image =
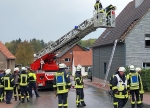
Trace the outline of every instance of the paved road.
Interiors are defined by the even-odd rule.
[[[111,103],[109,98],[106,92],[104,91],[102,91],[92,87],[88,87],[88,86],[84,89],[85,93],[85,103],[88,105],[84,108],[113,108],[112,103]],[[43,91],[39,91],[39,94],[42,96],[39,98],[33,97],[29,103],[25,102],[27,103],[22,103],[16,108],[58,108],[57,105],[57,98],[55,98],[54,92],[51,90],[41,90]],[[69,93],[68,104],[69,102],[69,108],[76,108],[75,99],[76,95],[75,97],[75,90],[73,89],[71,89]],[[129,103],[124,107],[127,108],[131,108]],[[145,108],[149,108],[150,106],[144,106],[146,107],[142,107]]]

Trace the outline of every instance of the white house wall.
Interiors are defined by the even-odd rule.
[[[136,67],[139,66],[137,67],[142,67],[144,61],[145,62],[149,62],[150,64],[150,48],[145,48],[145,34],[150,34],[150,10],[142,19],[131,31],[128,35],[126,39],[125,38],[126,48],[126,64],[127,66],[131,64],[135,65]]]

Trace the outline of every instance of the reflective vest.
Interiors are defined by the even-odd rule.
[[[110,87],[112,87],[112,81],[115,75],[113,74],[111,78],[110,79]]]
[[[129,73],[130,86],[130,90],[134,90],[139,89],[139,82],[140,84],[139,79],[139,75],[136,71],[135,73]]]
[[[127,88],[127,78],[124,83],[121,78],[120,78],[118,74],[114,75],[116,76],[118,83],[117,82],[117,87],[113,87],[116,88],[118,90],[118,94],[114,94],[115,97],[118,98],[123,99],[128,97]],[[123,94],[125,90],[125,92],[127,93]]]
[[[68,92],[67,85],[65,77],[64,72],[57,72],[55,75],[56,81],[56,85],[53,85],[53,87],[57,87],[57,94],[66,93]]]
[[[14,79],[11,80],[9,76],[4,76],[4,90],[13,90],[13,87],[12,82]]]
[[[99,7],[100,5],[100,3],[95,3],[94,7],[95,7],[97,12],[102,12],[103,13],[105,11],[103,10]]]
[[[29,82],[33,82],[36,81],[36,74],[34,73],[29,72],[31,73],[28,74],[29,78]]]
[[[144,94],[144,92],[142,80],[140,75],[139,73],[140,83],[141,87],[139,92],[141,93],[139,94]]]
[[[82,77],[76,77],[75,80],[75,88],[84,88],[83,81]],[[79,80],[79,85],[78,83]]]
[[[27,86],[28,83],[27,78],[28,80],[28,75],[26,74],[20,74],[20,81],[19,85],[22,86]]]

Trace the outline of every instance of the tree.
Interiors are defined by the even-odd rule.
[[[24,42],[19,43],[17,48],[16,51],[16,55],[15,53],[16,59],[16,64],[23,64],[21,65],[26,66],[30,64],[31,64],[32,60],[33,62],[34,57],[33,56],[34,52],[33,47],[28,41],[24,41]]]
[[[34,51],[34,53],[36,53],[40,51],[41,49],[42,51],[42,47],[40,41],[41,40],[36,40],[35,38],[31,40],[30,41],[31,45],[32,44]]]
[[[91,47],[96,40],[97,39],[89,39],[87,40],[81,40],[77,43],[80,45],[87,48],[87,47]]]

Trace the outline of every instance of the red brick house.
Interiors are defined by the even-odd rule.
[[[4,44],[0,41],[0,69],[12,69],[13,70],[15,66],[15,61],[16,57],[8,50]]]
[[[74,44],[76,45],[72,45],[72,46],[67,48],[61,52],[57,55],[56,61],[59,65],[59,63],[63,63],[66,64],[67,68],[68,66],[68,71],[71,72],[72,72],[72,67],[73,55],[73,51],[84,51],[88,50],[84,48],[78,44]]]

